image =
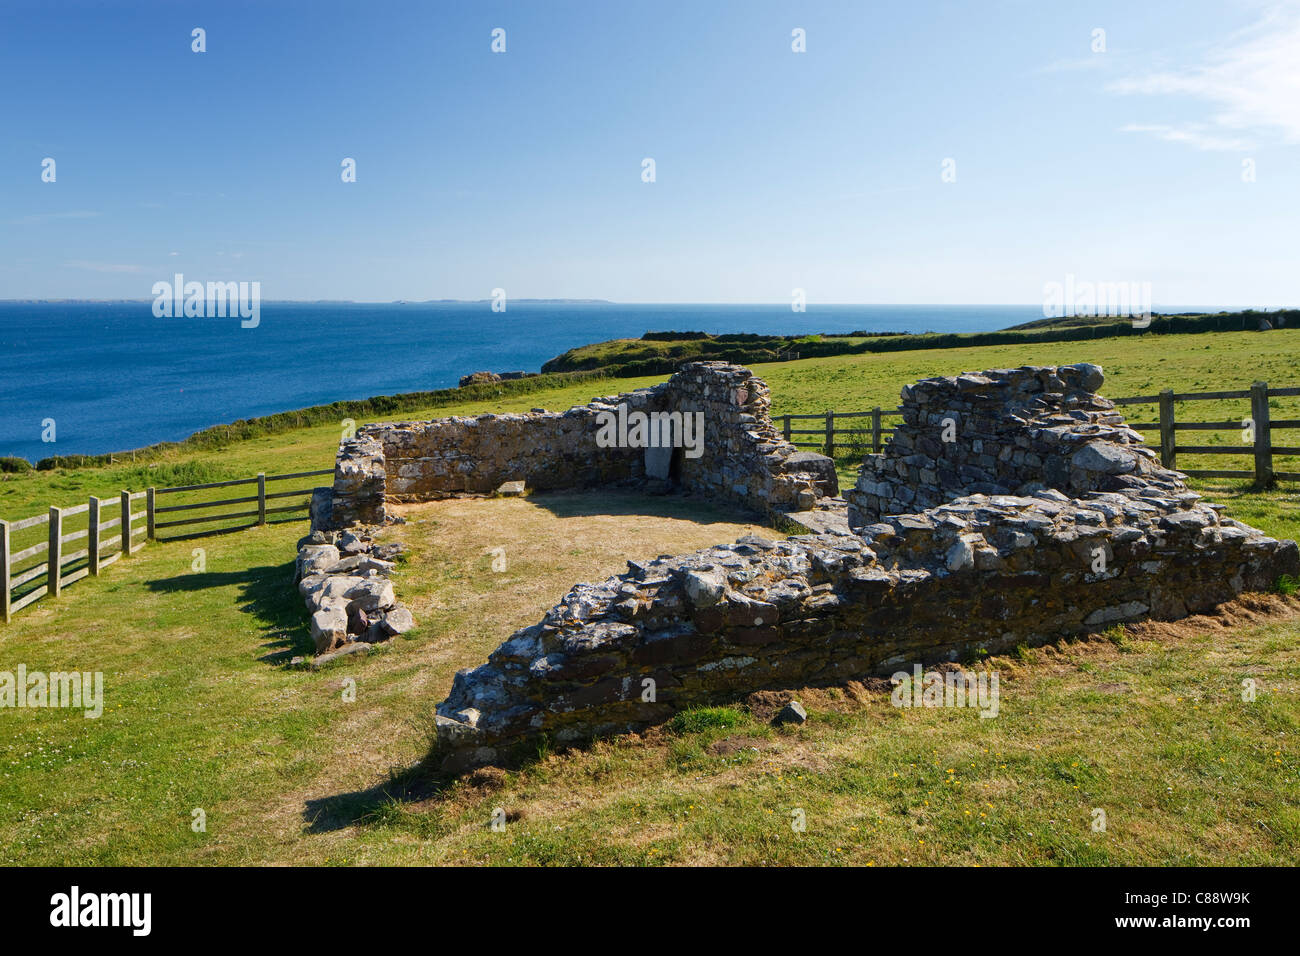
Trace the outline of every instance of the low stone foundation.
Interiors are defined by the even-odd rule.
[[[770,420],[768,387],[747,369],[719,362],[690,363],[662,385],[599,399],[567,411],[454,417],[431,421],[365,425],[340,447],[331,502],[326,510],[334,528],[356,521],[382,521],[385,501],[417,502],[464,494],[489,494],[506,482],[523,481],[531,489],[541,491],[617,485],[638,486],[654,491],[677,490],[736,502],[761,514],[811,508],[818,498],[839,493],[833,460],[786,443]],[[638,414],[682,437],[683,424],[690,416],[692,447],[646,447],[652,435],[634,430]],[[612,420],[618,427],[602,435],[602,428]]]
[[[339,532],[316,530],[300,541],[294,580],[310,614],[310,630],[316,653],[315,664],[325,663],[331,656],[368,650],[370,646],[410,630],[416,622],[408,608],[398,602],[390,579],[395,567],[394,561],[404,548],[400,543],[378,545],[365,527],[358,526],[351,530]]]
[[[689,555],[630,565],[628,574],[577,587],[539,623],[517,632],[478,668],[458,672],[448,698],[437,706],[440,741],[452,751],[470,748],[476,760],[491,760],[500,745],[542,733],[563,741],[655,724],[683,707],[732,700],[754,690],[829,683],[897,670],[902,664],[955,660],[977,649],[993,653],[1149,618],[1171,620],[1207,610],[1247,590],[1271,589],[1279,575],[1300,569],[1295,542],[1278,542],[1195,502],[1196,496],[1138,492],[1093,494],[1081,502],[1044,490],[1031,497],[969,496],[918,514],[892,517],[855,535],[800,536],[777,542],[749,539]]]
[[[1221,515],[1185,488],[1181,475],[1161,468],[1109,402],[1095,394],[1103,379],[1099,367],[1080,366],[995,371],[920,382],[903,392],[904,423],[882,455],[868,457],[850,500],[851,533],[807,535],[776,541],[752,538],[683,556],[630,563],[627,574],[576,587],[538,623],[517,632],[480,666],[457,674],[449,697],[437,706],[438,739],[451,768],[495,759],[500,747],[543,734],[562,742],[655,724],[683,707],[725,701],[755,690],[835,682],[894,670],[903,664],[953,660],[976,650],[995,652],[1149,618],[1171,620],[1209,609],[1247,590],[1271,590],[1280,575],[1300,573],[1300,550]]]

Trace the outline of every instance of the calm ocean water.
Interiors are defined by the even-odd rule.
[[[962,332],[994,330],[1042,317],[1039,306],[812,306],[798,315],[786,305],[652,305],[511,303],[505,313],[492,313],[487,303],[407,304],[263,303],[259,327],[244,330],[237,319],[158,319],[149,302],[106,304],[0,304],[0,453],[34,460],[52,455],[119,451],[186,436],[209,425],[334,401],[454,386],[460,376],[479,369],[537,371],[544,361],[578,345],[655,330],[787,333],[869,331]],[[56,442],[42,442],[42,421],[55,419]]]

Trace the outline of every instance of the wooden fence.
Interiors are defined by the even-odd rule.
[[[1253,470],[1227,470],[1177,469],[1192,477],[1251,479],[1261,488],[1271,487],[1277,480],[1300,481],[1300,472],[1274,472],[1273,456],[1300,456],[1300,446],[1279,446],[1272,443],[1272,430],[1300,429],[1300,419],[1271,420],[1269,399],[1300,396],[1300,387],[1270,388],[1263,382],[1256,382],[1247,390],[1177,394],[1166,389],[1157,395],[1115,399],[1115,405],[1158,404],[1159,421],[1130,424],[1137,431],[1159,431],[1161,463],[1167,468],[1176,469],[1178,453],[1202,455],[1249,455],[1253,457]],[[1250,415],[1238,421],[1234,420],[1209,422],[1178,421],[1175,412],[1175,402],[1250,399]],[[1207,445],[1180,445],[1175,442],[1179,431],[1219,431],[1241,430],[1243,444],[1229,446]]]
[[[830,457],[834,457],[840,445],[848,445],[854,453],[863,452],[868,446],[872,453],[878,453],[883,449],[884,433],[884,419],[901,417],[901,408],[883,409],[878,406],[870,411],[854,412],[835,412],[829,410],[821,414],[798,414],[778,416],[785,440],[797,446],[817,448]],[[837,422],[847,419],[857,419],[870,418],[870,422],[864,425],[837,428]],[[822,423],[822,428],[798,429],[792,427],[792,422],[815,420]],[[803,436],[818,435],[822,436],[820,441],[812,441],[792,436]]]
[[[1300,419],[1271,419],[1269,399],[1300,396],[1300,387],[1270,388],[1262,381],[1245,390],[1177,394],[1168,389],[1154,395],[1112,399],[1117,406],[1156,404],[1159,421],[1129,424],[1136,431],[1159,431],[1161,464],[1176,470],[1178,454],[1253,456],[1253,470],[1178,469],[1191,477],[1252,479],[1261,488],[1271,487],[1277,480],[1300,481],[1300,472],[1274,471],[1273,457],[1300,455],[1300,446],[1273,445],[1274,430],[1300,429]],[[847,447],[855,453],[878,453],[883,449],[885,420],[900,417],[902,409],[877,407],[869,411],[777,415],[785,439],[798,446],[814,447],[832,458]],[[1250,401],[1250,415],[1240,420],[1202,422],[1177,420],[1174,403],[1216,400],[1246,400]],[[1219,431],[1242,430],[1242,445],[1178,445],[1175,439],[1179,431]],[[820,428],[794,428],[796,422],[819,421]],[[843,420],[870,418],[870,423],[842,425]],[[817,441],[797,436],[820,436]]]
[[[66,508],[50,507],[48,513],[12,522],[0,520],[0,619],[8,623],[13,614],[44,597],[57,597],[65,587],[88,576],[96,576],[105,567],[136,552],[152,540],[176,540],[267,524],[267,516],[305,510],[310,500],[287,506],[268,507],[268,502],[311,495],[313,488],[267,492],[268,483],[334,474],[330,469],[199,484],[121,492],[116,499],[91,496],[86,504]],[[257,494],[223,499],[159,505],[167,496],[255,484]],[[173,533],[164,538],[156,537],[159,530],[248,518],[243,524],[206,531]],[[159,516],[256,503],[254,509],[188,516],[159,520]],[[18,538],[43,526],[48,530],[45,539],[15,550]],[[85,513],[85,529],[65,532],[65,524]],[[64,546],[85,540],[85,547],[67,552]],[[116,529],[119,533],[106,538],[105,533]]]

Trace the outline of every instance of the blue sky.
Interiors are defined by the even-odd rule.
[[[0,297],[149,298],[158,279],[261,281],[264,299],[486,299],[499,286],[512,297],[594,297],[629,302],[785,302],[801,287],[811,303],[1036,303],[1048,281],[1149,282],[1156,305],[1296,306],[1300,301],[1300,15],[1297,3],[1200,2],[777,3],[773,2],[331,3],[5,2],[0,71],[6,95],[0,151]],[[357,183],[340,181],[343,158],[357,160]],[[491,52],[491,30],[506,29],[506,53]],[[191,52],[192,28],[206,30],[206,53]],[[791,52],[792,29],[806,30],[806,53]],[[56,159],[56,182],[41,182],[43,158]],[[656,182],[642,183],[643,158],[655,159]],[[942,182],[942,163],[955,160],[956,181]],[[1105,30],[1105,52],[1093,52],[1095,29]],[[1243,182],[1243,160],[1254,161],[1255,182]]]

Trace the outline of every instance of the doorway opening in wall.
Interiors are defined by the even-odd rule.
[[[684,455],[684,448],[677,447],[672,449],[672,453],[669,466],[667,479],[669,490],[676,491],[680,490],[682,486],[682,475]]]

